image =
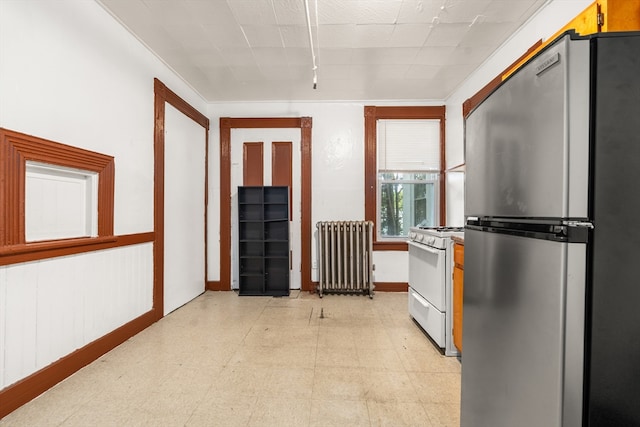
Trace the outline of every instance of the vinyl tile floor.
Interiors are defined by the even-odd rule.
[[[27,404],[0,420],[0,426],[226,426],[401,426],[446,427],[459,425],[460,391],[460,362],[456,357],[443,357],[407,313],[407,293],[375,293],[374,298],[352,295],[326,295],[322,298],[306,292],[293,291],[289,298],[252,297],[240,296],[233,292],[206,292],[130,339]]]

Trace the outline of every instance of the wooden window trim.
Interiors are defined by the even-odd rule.
[[[439,176],[440,188],[440,209],[439,213],[441,226],[446,224],[445,168],[446,164],[445,129],[445,122],[446,106],[403,106],[399,107],[389,106],[384,107],[364,106],[365,124],[365,220],[374,221],[374,236],[373,249],[380,251],[408,251],[408,246],[406,242],[383,242],[377,240],[377,231],[376,227],[377,215],[377,157],[376,153],[377,147],[377,119],[435,119],[440,120],[440,172]]]
[[[57,250],[62,247],[67,248],[88,247],[105,242],[106,237],[113,236],[114,224],[114,191],[115,163],[113,157],[10,130],[0,127],[0,204],[3,216],[0,220],[0,256],[39,252],[45,257],[48,249]],[[32,161],[94,172],[98,174],[98,237],[85,237],[33,242],[25,242],[25,211],[26,165],[27,161]]]

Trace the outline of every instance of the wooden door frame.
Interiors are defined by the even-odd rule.
[[[312,121],[311,117],[279,118],[240,118],[220,117],[220,282],[212,289],[217,290],[231,290],[231,129],[264,128],[268,129],[287,128],[299,128],[301,132],[301,272],[301,291],[314,291],[311,279],[311,250],[312,238],[311,215],[311,138]]]
[[[164,316],[164,198],[165,164],[165,107],[167,103],[203,127],[205,131],[205,160],[204,217],[204,257],[205,261],[203,283],[203,292],[206,288],[207,280],[207,230],[208,180],[208,153],[209,119],[198,111],[175,93],[159,80],[154,77],[154,119],[155,123],[154,130],[154,227],[155,237],[153,253],[154,265],[153,310],[157,321]]]

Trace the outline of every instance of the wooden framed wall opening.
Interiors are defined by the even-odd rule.
[[[445,154],[445,106],[436,106],[398,107],[390,106],[386,107],[364,106],[364,113],[365,129],[364,133],[365,139],[365,220],[374,221],[374,239],[373,250],[408,251],[408,246],[406,242],[383,242],[377,241],[377,231],[375,225],[377,221],[377,120],[382,119],[394,119],[398,120],[411,119],[436,119],[440,121],[440,167],[439,188],[440,194],[439,207],[440,225],[445,225],[446,215],[445,172],[446,159]]]
[[[154,81],[154,116],[155,120],[154,137],[154,226],[155,233],[154,256],[154,278],[153,305],[156,319],[162,318],[164,310],[164,203],[165,167],[165,104],[168,103],[203,127],[205,131],[205,169],[204,205],[205,209],[203,220],[205,225],[204,247],[205,269],[204,276],[205,290],[207,286],[207,246],[206,242],[207,226],[208,163],[208,149],[209,119],[164,85],[157,77]]]
[[[220,282],[209,288],[215,290],[231,290],[231,129],[250,128],[256,129],[261,128],[300,128],[301,134],[301,291],[314,291],[311,279],[311,252],[312,238],[311,215],[311,139],[312,119],[308,117],[286,118],[237,118],[221,117],[220,122]]]

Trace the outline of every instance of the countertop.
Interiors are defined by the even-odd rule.
[[[451,237],[454,243],[458,243],[464,245],[464,236],[460,237],[456,236],[453,236]]]

